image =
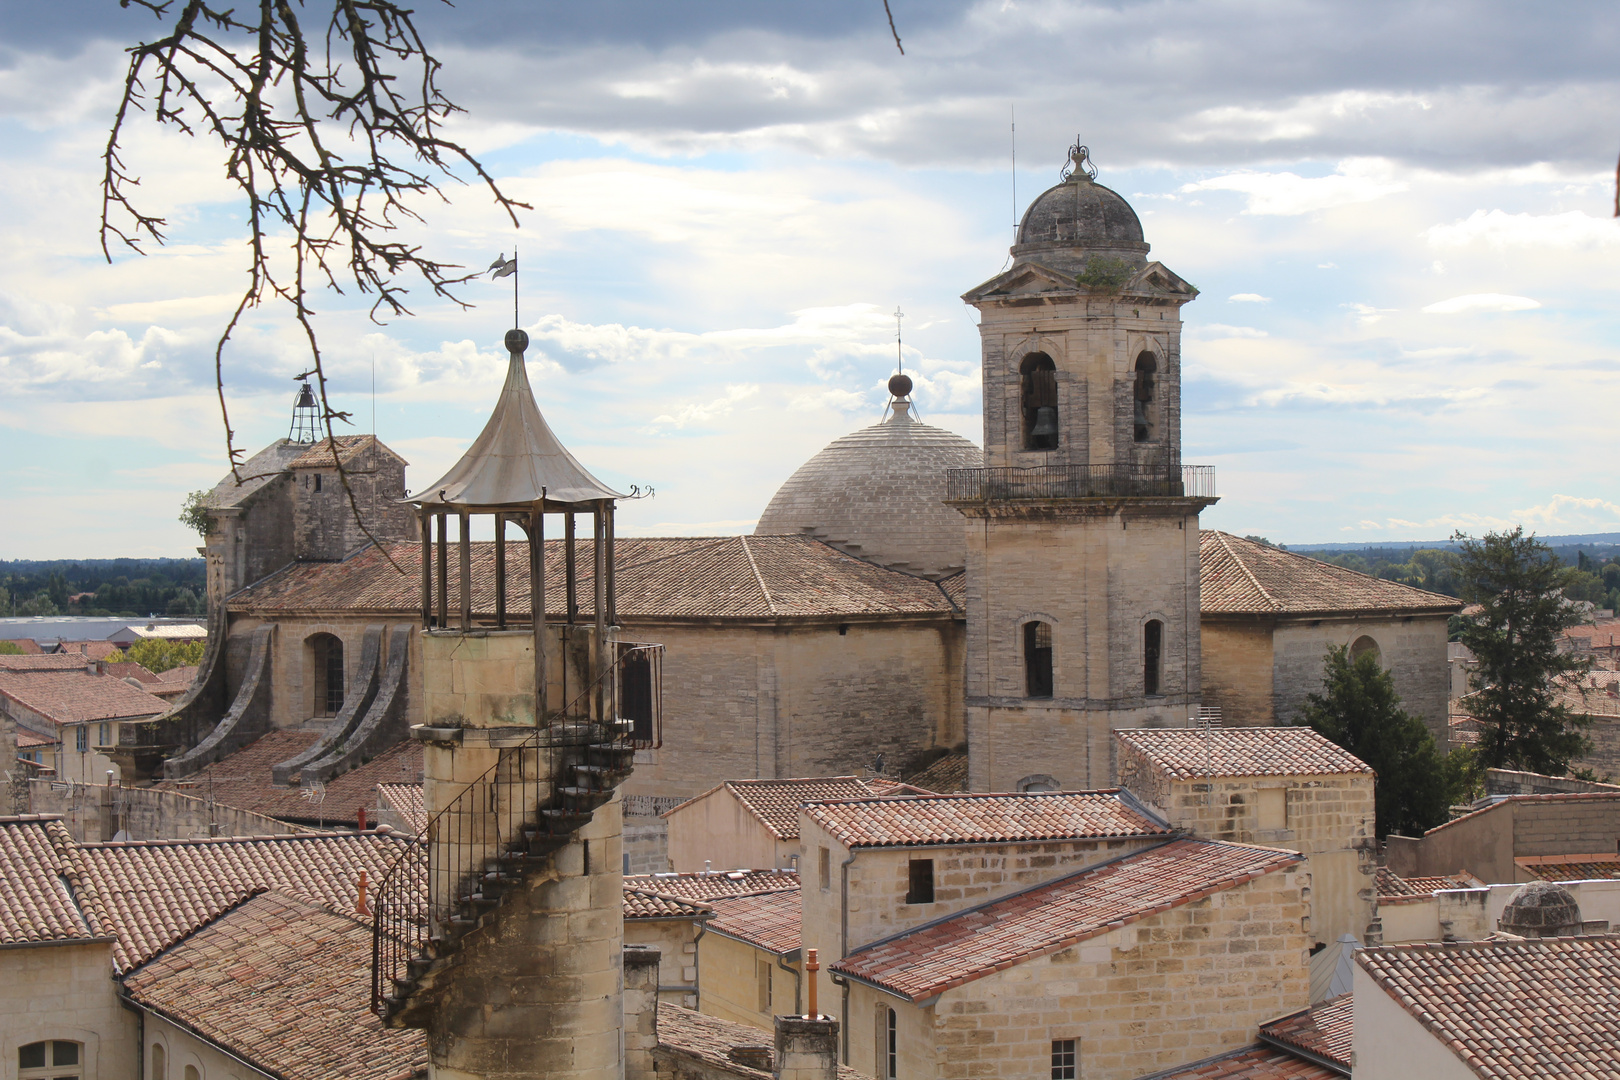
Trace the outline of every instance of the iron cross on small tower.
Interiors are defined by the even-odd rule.
[[[898,304],[894,316],[896,320],[897,360],[897,371],[903,374],[903,364],[901,322],[904,316]]]

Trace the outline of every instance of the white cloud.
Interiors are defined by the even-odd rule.
[[[690,403],[670,414],[664,414],[654,418],[653,424],[665,424],[684,429],[690,424],[702,424],[730,414],[734,407],[758,394],[761,387],[752,384],[729,386],[724,396],[705,403]]]
[[[1425,314],[1460,314],[1484,312],[1511,312],[1541,308],[1540,302],[1527,297],[1496,293],[1481,293],[1458,296],[1426,305],[1422,310]]]
[[[1381,321],[1385,315],[1393,312],[1398,309],[1388,308],[1379,308],[1360,302],[1350,302],[1339,305],[1358,316],[1358,321],[1363,325],[1370,325]]]
[[[1258,328],[1220,324],[1208,324],[1189,328],[1190,335],[1200,338],[1214,339],[1227,338],[1258,339],[1270,337],[1267,332]]]
[[[1387,165],[1376,162],[1342,163],[1338,172],[1328,176],[1308,178],[1291,172],[1240,171],[1183,185],[1179,190],[1184,193],[1215,190],[1239,192],[1248,198],[1243,214],[1294,216],[1373,200],[1407,190],[1408,182],[1391,178]]]
[[[1481,244],[1497,249],[1539,247],[1569,250],[1602,248],[1620,244],[1620,224],[1610,218],[1598,218],[1581,211],[1541,215],[1526,213],[1509,214],[1499,209],[1487,211],[1477,210],[1468,217],[1448,225],[1434,225],[1422,234],[1430,245],[1437,247],[1464,247]]]
[[[1582,531],[1610,530],[1620,528],[1620,504],[1598,497],[1581,497],[1558,494],[1546,503],[1512,511],[1514,519],[1529,528],[1541,532],[1553,530]]]
[[[1255,293],[1240,293],[1229,296],[1229,302],[1254,303],[1267,303],[1271,302],[1271,298]]]

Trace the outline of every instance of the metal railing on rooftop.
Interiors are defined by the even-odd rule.
[[[1006,467],[948,470],[946,499],[953,501],[982,502],[1046,499],[1077,499],[1123,497],[1215,497],[1215,471],[1213,466],[1184,465],[1139,465],[1127,463],[1085,465],[1051,465],[1026,468]]]

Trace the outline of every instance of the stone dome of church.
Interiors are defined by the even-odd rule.
[[[755,535],[810,535],[855,556],[885,567],[937,579],[962,569],[965,556],[965,522],[958,512],[944,504],[947,469],[982,467],[984,454],[971,440],[917,420],[904,400],[895,402],[892,417],[835,440],[798,469],[776,492],[756,525]]]

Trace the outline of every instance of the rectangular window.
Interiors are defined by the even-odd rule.
[[[75,727],[75,745],[78,752],[86,752],[88,748],[88,727],[85,725],[79,725]]]
[[[1257,791],[1256,796],[1258,817],[1257,826],[1259,830],[1282,830],[1287,828],[1287,815],[1286,804],[1287,790],[1283,788],[1265,788]]]
[[[934,902],[934,863],[932,859],[912,859],[909,863],[909,874],[908,891],[905,903],[910,904],[929,904]]]
[[[821,891],[829,891],[831,887],[831,874],[830,851],[828,847],[823,846],[819,848],[818,864],[819,872],[819,883]]]
[[[1150,620],[1145,624],[1143,634],[1143,686],[1145,695],[1152,696],[1160,694],[1163,624],[1157,620]]]
[[[111,733],[112,725],[108,723],[101,723],[99,726],[99,737],[98,746],[105,747],[112,745]]]
[[[314,475],[314,491],[319,493],[322,489],[322,475],[318,473]]]
[[[1051,1042],[1051,1080],[1077,1080],[1077,1039],[1059,1039]]]
[[[756,965],[757,985],[757,1011],[770,1015],[772,1008],[771,965],[765,961],[758,961]]]

